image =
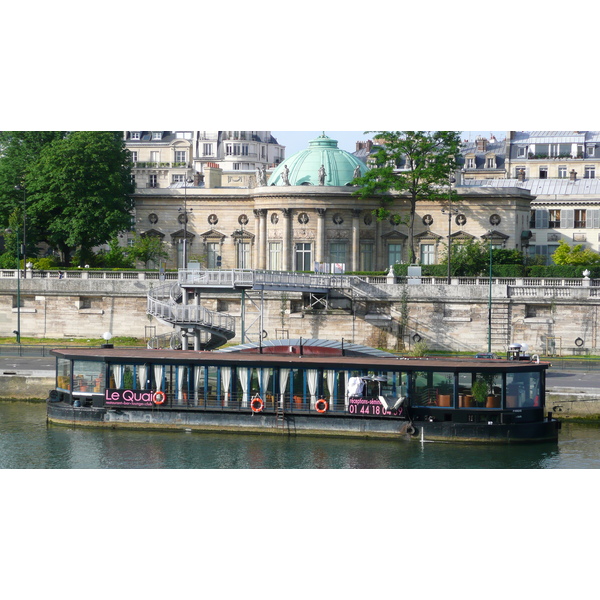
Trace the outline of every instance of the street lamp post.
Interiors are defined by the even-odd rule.
[[[16,241],[17,273],[17,329],[12,332],[16,334],[16,342],[20,344],[21,335],[20,330],[21,330],[20,321],[20,309],[21,305],[20,294],[20,255],[19,232],[17,228],[14,233],[15,233],[16,237]],[[12,234],[13,232],[11,229],[5,229],[6,233]]]
[[[188,219],[187,202],[187,191],[188,183],[190,183],[194,180],[186,178],[184,181],[184,205],[183,212],[184,222],[183,220],[184,228],[183,251],[183,268],[187,270],[187,262],[188,264],[187,255],[187,223]],[[181,213],[181,208],[179,210]]]
[[[491,333],[492,311],[492,234],[491,230],[488,231],[489,239],[489,290],[488,313],[488,353],[491,353]]]
[[[452,216],[458,214],[459,210],[455,208],[448,207],[447,209],[441,209],[442,214],[448,214],[448,254],[447,259],[448,263],[447,276],[447,284],[450,285],[451,283],[451,226]]]
[[[23,256],[23,263],[27,258],[27,200],[27,191],[24,185],[15,185],[15,190],[22,191],[23,193],[23,248],[21,253]],[[25,277],[25,268],[23,268],[23,277]]]

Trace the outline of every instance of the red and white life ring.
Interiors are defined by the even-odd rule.
[[[251,408],[254,413],[259,413],[263,411],[264,407],[264,403],[260,397],[256,397],[252,399],[251,404]]]
[[[153,396],[153,403],[156,405],[161,405],[165,403],[166,399],[166,394],[162,391],[158,390],[160,391],[155,392]]]
[[[326,400],[322,398],[315,403],[315,408],[318,413],[323,413],[327,412],[328,408],[328,404]]]

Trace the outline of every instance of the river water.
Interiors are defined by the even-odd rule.
[[[600,425],[564,423],[557,443],[507,446],[409,442],[404,440],[392,441],[359,440],[258,435],[138,431],[74,428],[46,424],[44,403],[0,402],[0,468],[7,469],[585,469],[600,468]]]

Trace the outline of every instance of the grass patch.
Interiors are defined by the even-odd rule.
[[[43,338],[21,337],[21,345],[45,345],[68,346],[99,346],[107,342],[102,338]],[[143,339],[125,336],[120,337],[118,336],[112,338],[109,342],[115,346],[130,347],[145,347],[146,343]],[[15,336],[9,337],[0,337],[0,344],[16,345]]]

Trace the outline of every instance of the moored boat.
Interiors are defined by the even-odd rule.
[[[549,364],[538,360],[497,360],[466,358],[401,357],[363,347],[313,340],[287,340],[261,346],[249,344],[226,351],[199,352],[191,351],[99,348],[53,350],[57,363],[56,388],[50,392],[47,407],[48,421],[57,424],[136,428],[345,436],[377,438],[509,443],[518,442],[557,441],[560,423],[545,411],[545,377]]]

